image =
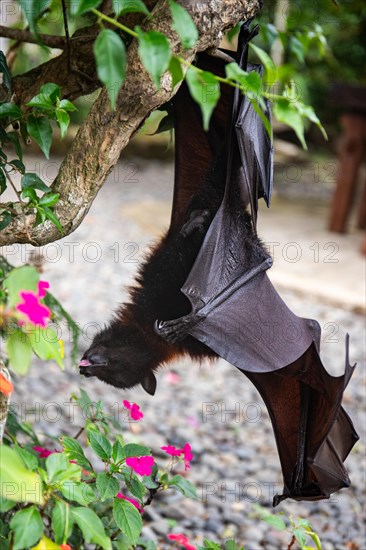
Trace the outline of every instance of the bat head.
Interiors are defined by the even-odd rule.
[[[155,394],[156,386],[156,379],[152,369],[157,367],[158,363],[149,350],[143,337],[138,331],[125,327],[115,327],[111,326],[96,335],[90,347],[84,354],[79,363],[79,373],[86,377],[91,377],[95,376],[106,383],[119,388],[130,388],[139,384],[151,395]]]

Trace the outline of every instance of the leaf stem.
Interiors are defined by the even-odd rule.
[[[129,28],[112,18],[104,14],[98,10],[93,8],[93,9],[89,10],[96,15],[99,19],[107,22],[114,25],[115,26],[126,33],[136,38],[138,37],[138,33]]]

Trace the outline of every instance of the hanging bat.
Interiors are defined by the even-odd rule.
[[[358,438],[351,421],[341,405],[342,395],[353,371],[349,363],[347,338],[345,375],[338,377],[329,376],[319,358],[320,326],[316,321],[297,317],[284,303],[267,277],[272,260],[256,234],[257,200],[263,196],[269,205],[272,183],[272,145],[262,122],[249,100],[226,86],[222,87],[220,99],[211,119],[208,133],[203,131],[201,115],[183,83],[173,100],[176,145],[175,182],[171,222],[168,232],[153,250],[137,276],[136,285],[130,292],[130,302],[121,307],[108,327],[97,335],[80,362],[80,372],[86,376],[94,376],[117,387],[128,388],[140,384],[152,395],[157,387],[154,372],[162,365],[186,353],[194,359],[223,357],[245,374],[258,389],[270,414],[284,477],[284,494],[274,496],[274,506],[287,497],[299,500],[316,500],[324,498],[350,483],[343,463]],[[260,69],[247,63],[247,44],[252,35],[247,24],[242,26],[237,55],[229,53],[247,71]],[[225,61],[201,53],[197,62],[201,68],[224,76]]]

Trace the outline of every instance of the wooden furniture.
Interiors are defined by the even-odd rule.
[[[358,176],[361,165],[365,160],[366,142],[366,88],[340,84],[333,87],[330,98],[333,105],[342,111],[340,121],[342,132],[338,152],[339,168],[337,182],[331,205],[329,224],[329,230],[334,232],[343,233],[347,231],[347,224],[357,193]],[[363,191],[360,196],[360,202],[358,206],[357,227],[361,229],[366,229],[366,180]],[[361,251],[366,254],[366,239]]]

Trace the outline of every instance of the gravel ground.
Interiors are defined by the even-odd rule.
[[[85,380],[71,365],[62,373],[55,365],[34,363],[28,376],[17,381],[13,402],[31,419],[31,408],[38,410],[37,431],[56,435],[63,431],[74,435],[78,427],[77,420],[68,415],[67,401],[70,393],[83,386],[95,400],[102,399],[110,408],[124,399],[139,403],[145,414],[144,422],[126,429],[126,439],[133,441],[141,440],[151,447],[162,465],[166,462],[159,449],[165,444],[181,445],[188,441],[192,446],[194,457],[188,478],[198,485],[200,498],[196,503],[174,493],[165,493],[146,514],[145,536],[160,542],[160,549],[171,548],[165,541],[167,532],[183,532],[197,545],[206,537],[220,542],[233,536],[249,550],[286,549],[292,537],[287,533],[275,531],[264,523],[250,517],[255,502],[271,509],[272,495],[282,489],[281,471],[268,415],[255,389],[241,373],[224,361],[198,365],[186,360],[160,371],[156,396],[151,397],[138,388],[124,392],[110,387],[95,379]],[[168,223],[172,191],[173,169],[169,163],[122,161],[111,175],[81,227],[63,240],[43,248],[45,278],[51,282],[51,290],[80,324],[83,330],[80,346],[80,354],[87,348],[97,327],[102,326],[110,316],[112,309],[126,297],[126,285],[130,284],[148,245]],[[365,448],[365,380],[364,357],[365,323],[361,315],[284,290],[281,294],[296,313],[317,319],[325,330],[322,353],[324,363],[332,374],[341,374],[344,364],[344,334],[351,332],[351,361],[359,364],[344,395],[344,405],[353,420],[361,438],[346,462],[352,482],[351,487],[336,494],[330,500],[313,503],[285,501],[275,511],[308,518],[321,539],[325,550],[362,550],[366,549],[364,524],[365,482],[364,452]],[[33,247],[16,245],[8,250],[8,261],[29,260]],[[64,328],[60,334],[67,343],[69,336]]]

